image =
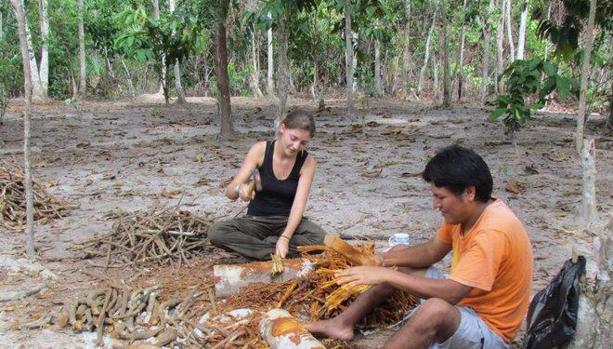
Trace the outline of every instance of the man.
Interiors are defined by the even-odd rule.
[[[309,324],[308,329],[313,333],[345,340],[352,340],[354,326],[375,307],[387,298],[396,289],[406,290],[424,300],[401,329],[385,344],[385,348],[507,348],[517,333],[528,308],[531,288],[532,266],[531,246],[524,227],[511,210],[499,199],[491,197],[493,182],[488,166],[474,151],[455,145],[444,149],[428,162],[421,177],[430,184],[433,197],[433,207],[442,213],[444,220],[435,237],[423,244],[409,247],[397,247],[377,257],[379,266],[350,268],[340,273],[341,283],[366,284],[375,286],[362,295],[337,317]],[[447,279],[431,265],[443,259],[452,250],[451,272]],[[389,266],[398,266],[394,271]]]

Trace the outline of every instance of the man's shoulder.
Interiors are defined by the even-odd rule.
[[[520,230],[525,230],[524,225],[509,206],[507,206],[505,202],[500,199],[497,199],[487,207],[487,211],[483,221],[480,223],[479,230],[499,230],[504,232]]]

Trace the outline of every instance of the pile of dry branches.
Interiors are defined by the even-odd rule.
[[[85,258],[98,257],[105,257],[104,265],[92,263],[92,265],[102,267],[124,267],[147,263],[169,264],[175,261],[180,265],[189,259],[209,250],[212,246],[207,238],[208,229],[215,218],[211,215],[198,216],[186,211],[173,208],[166,209],[154,209],[149,212],[137,212],[118,218],[112,226],[110,233],[78,243],[76,247],[84,252]]]
[[[23,171],[18,165],[0,161],[0,226],[7,229],[20,231],[24,229],[26,216],[25,177]],[[37,180],[33,179],[34,219],[41,224],[45,224],[54,219],[61,218],[66,215],[66,211],[70,206],[48,194],[43,184]]]
[[[134,291],[114,287],[93,290],[87,296],[68,305],[54,320],[60,329],[68,325],[76,332],[96,330],[98,343],[102,343],[102,335],[107,334],[118,339],[126,340],[130,342],[144,342],[155,347],[160,347],[172,344],[177,344],[179,338],[187,339],[195,328],[186,326],[200,309],[193,306],[197,299],[206,294],[202,292],[192,294],[183,300],[174,298],[162,302],[159,297],[159,286],[154,286]]]

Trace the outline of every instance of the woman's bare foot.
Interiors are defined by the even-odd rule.
[[[348,341],[353,339],[354,334],[352,326],[348,326],[338,319],[334,317],[333,319],[323,320],[311,323],[306,325],[306,329],[313,334],[318,335],[322,335],[331,338]]]

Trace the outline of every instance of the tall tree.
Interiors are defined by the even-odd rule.
[[[441,33],[442,58],[443,70],[443,107],[447,108],[451,106],[451,82],[449,70],[448,45],[448,37],[447,26],[447,3],[445,0],[441,0],[441,20],[442,24]]]
[[[411,85],[410,80],[410,75],[412,60],[410,48],[411,16],[411,0],[404,0],[405,10],[405,21],[406,21],[404,29],[403,57],[402,64],[402,80],[403,90],[407,96],[409,86]]]
[[[423,81],[424,81],[430,55],[430,49],[433,32],[436,24],[438,10],[438,6],[435,5],[434,14],[433,12],[432,21],[428,33],[426,40],[425,46],[424,61],[420,71],[417,89],[417,95],[421,94],[423,86]]]
[[[215,62],[216,60],[215,70],[217,79],[218,97],[218,105],[220,113],[220,120],[221,124],[220,139],[228,139],[234,132],[231,112],[230,93],[228,71],[228,64],[227,41],[226,27],[227,7],[224,12],[222,8],[222,15],[218,18],[216,26],[215,45]]]
[[[586,40],[582,60],[581,79],[581,83],[579,99],[579,107],[576,132],[575,136],[577,152],[581,155],[583,151],[584,141],[584,127],[586,119],[586,109],[587,92],[589,81],[588,81],[591,71],[591,65],[590,61],[593,44],[593,35],[596,7],[596,0],[590,0],[589,14],[587,27],[585,32]]]
[[[281,122],[284,119],[287,112],[287,105],[289,81],[289,63],[288,56],[289,34],[289,18],[291,15],[291,2],[288,0],[284,11],[282,11],[278,19],[278,71],[277,69],[278,75],[277,94],[279,102],[278,105],[278,109],[274,124],[275,130],[278,130]]]
[[[345,0],[344,6],[345,30],[344,32],[346,44],[345,56],[346,84],[346,101],[347,115],[352,117],[353,111],[353,90],[354,86],[353,75],[354,60],[353,53],[353,33],[351,25],[352,11],[352,7],[351,0]]]
[[[255,97],[262,97],[263,94],[259,86],[259,76],[260,76],[257,50],[256,29],[254,24],[251,27],[250,40],[251,38],[251,56],[252,70],[250,80],[250,85],[252,93]]]
[[[27,254],[30,259],[35,259],[35,254],[34,235],[33,231],[34,221],[34,213],[31,166],[30,145],[30,119],[32,95],[32,74],[30,64],[30,52],[28,45],[26,26],[26,15],[22,0],[11,0],[14,9],[18,24],[19,39],[22,61],[24,80],[25,100],[26,106],[24,112],[24,164],[25,184],[26,206],[26,248]]]
[[[520,24],[518,38],[517,55],[517,59],[524,59],[525,42],[527,25],[529,20],[529,4],[528,0],[523,2],[522,7],[520,20]]]
[[[86,62],[85,45],[84,22],[84,14],[85,12],[83,0],[77,0],[78,14],[79,19],[78,22],[78,30],[79,52],[79,84],[78,91],[79,95],[84,96],[86,91]]]
[[[500,83],[500,78],[504,70],[505,63],[504,58],[504,15],[506,12],[506,0],[500,0],[500,15],[497,22],[496,29],[496,39],[497,46],[496,55],[495,84],[496,92],[500,93],[502,86]]]
[[[482,46],[483,50],[482,65],[481,98],[481,102],[483,105],[486,101],[490,84],[489,65],[489,52],[491,37],[491,27],[490,22],[491,18],[494,8],[494,0],[490,0],[488,5],[486,14],[484,19],[482,20],[478,17],[477,19],[482,29],[483,35],[483,39]]]
[[[381,71],[381,44],[379,40],[375,36],[374,41],[374,51],[375,57],[374,62],[375,64],[374,79],[376,95],[379,96],[383,95],[383,89]]]
[[[174,73],[175,88],[177,95],[177,102],[180,104],[186,104],[186,98],[184,90],[182,86],[181,79],[181,74],[180,63],[176,62],[173,67]],[[168,4],[170,13],[173,14],[175,10],[175,0],[168,0]]]
[[[273,76],[274,72],[274,59],[273,42],[272,25],[267,30],[267,93],[270,97],[275,95],[274,90],[274,80]],[[270,22],[272,19],[272,15],[268,11],[267,16]]]
[[[39,14],[40,20],[41,42],[41,50],[40,69],[39,73],[41,86],[40,84],[41,91],[38,97],[46,98],[48,95],[49,73],[49,27],[48,4],[48,0],[39,0]]]
[[[42,48],[40,54],[40,64],[37,62],[36,51],[33,45],[32,37],[26,17],[25,22],[26,37],[31,69],[32,89],[33,97],[38,99],[47,97],[47,93],[46,86],[44,81],[48,81],[48,48],[47,43],[48,35],[48,31],[47,0],[42,0],[39,4],[39,10],[41,14],[41,18],[45,18],[44,23],[47,23],[44,27],[41,25],[41,34]],[[21,7],[25,10],[24,0],[21,0]],[[43,24],[42,19],[40,23]]]
[[[456,65],[455,76],[458,82],[458,101],[460,101],[462,97],[463,92],[464,66],[465,37],[466,29],[467,25],[466,10],[468,0],[464,0],[462,10],[462,23],[460,35],[460,44],[458,57],[458,61]]]
[[[166,104],[168,104],[168,95],[169,95],[168,91],[169,87],[167,83],[167,68],[165,62],[165,57],[163,54],[161,58],[161,75],[159,93],[164,95]],[[153,17],[156,21],[160,21],[161,13],[160,7],[159,0],[151,0],[153,8]]]
[[[509,47],[509,61],[511,62],[515,60],[515,50],[512,29],[512,4],[511,0],[502,0],[506,2],[505,7],[505,11],[504,16],[506,24],[507,40]]]

